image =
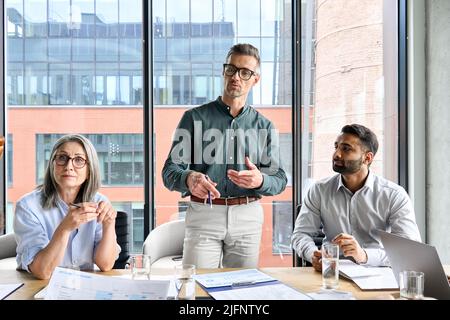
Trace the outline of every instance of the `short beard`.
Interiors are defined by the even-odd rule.
[[[345,160],[343,166],[337,166],[333,164],[333,170],[338,173],[343,174],[353,174],[357,172],[361,169],[363,162],[363,158],[362,158],[358,160]]]

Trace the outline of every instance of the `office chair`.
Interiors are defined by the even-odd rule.
[[[150,256],[152,268],[173,268],[176,264],[181,264],[183,249],[185,230],[185,220],[173,220],[158,226],[150,232],[143,245],[143,253]]]
[[[117,211],[115,226],[116,235],[117,239],[117,242],[121,248],[121,251],[118,258],[115,262],[113,269],[123,269],[126,267],[129,257],[129,242],[128,219],[128,214],[123,211]]]
[[[315,244],[318,248],[320,250],[322,245],[323,239],[325,236],[322,230],[322,225],[321,225],[319,233],[315,236],[313,238]],[[296,266],[301,266],[303,267],[312,266],[312,264],[306,260],[302,259],[294,250],[294,252],[296,259]],[[301,204],[297,206],[296,211],[296,218],[299,214],[301,209]]]
[[[17,244],[15,238],[14,233],[8,233],[0,236],[0,269],[16,269],[17,265],[15,257],[16,257],[16,250]]]

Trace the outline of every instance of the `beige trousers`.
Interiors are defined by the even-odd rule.
[[[221,205],[215,205],[211,208],[209,204],[190,202],[186,215],[186,227],[183,254],[183,263],[196,265],[197,268],[216,268],[221,267],[230,268],[234,267],[255,268],[258,266],[259,252],[264,215],[262,207],[259,201],[255,201],[247,204],[229,206]]]

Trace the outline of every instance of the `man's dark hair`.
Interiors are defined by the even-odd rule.
[[[375,155],[378,149],[378,141],[376,135],[368,128],[362,125],[358,124],[351,124],[349,125],[345,125],[341,130],[342,133],[351,134],[356,135],[360,140],[363,146],[366,150],[371,152]]]
[[[255,58],[257,61],[258,68],[260,65],[260,59],[259,52],[257,48],[250,44],[244,43],[240,43],[242,44],[237,44],[231,47],[226,57],[226,61],[227,63],[229,59],[232,54],[245,55],[251,56]]]

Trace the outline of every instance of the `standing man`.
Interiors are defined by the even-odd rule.
[[[369,169],[378,148],[377,136],[370,129],[358,124],[351,124],[343,127],[340,134],[334,144],[335,149],[332,160],[333,170],[338,174],[315,183],[306,194],[301,210],[297,218],[292,238],[292,246],[299,256],[311,262],[316,271],[321,271],[321,253],[315,245],[312,237],[317,235],[322,224],[325,237],[324,242],[332,242],[339,245],[341,254],[346,257],[351,257],[356,263],[374,266],[383,266],[389,264],[377,232],[377,228],[386,231],[417,241],[421,241],[420,233],[416,224],[414,210],[408,195],[404,189],[396,184],[372,173]]]
[[[183,263],[195,264],[199,268],[236,267],[257,268],[264,215],[259,199],[264,195],[275,195],[281,193],[285,188],[287,181],[285,173],[280,164],[278,133],[271,122],[252,107],[245,102],[252,87],[259,82],[260,59],[258,49],[249,44],[236,44],[229,50],[223,69],[224,86],[223,95],[211,102],[185,112],[175,133],[173,143],[162,172],[164,184],[168,189],[181,192],[183,196],[190,196],[191,201],[186,214],[186,228],[183,253]]]

